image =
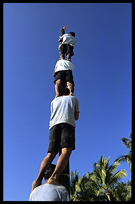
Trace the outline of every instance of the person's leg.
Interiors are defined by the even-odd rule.
[[[55,169],[52,175],[48,180],[47,183],[54,184],[60,184],[59,181],[59,177],[62,172],[65,168],[69,160],[70,154],[71,156],[72,148],[62,148],[62,150],[61,154],[58,159],[57,162]]]
[[[71,55],[69,54],[67,54],[67,61],[71,61]]]
[[[66,44],[62,44],[60,47],[60,51],[61,55],[60,53],[60,59],[63,60],[65,59],[66,48]]]
[[[55,83],[55,90],[56,96],[54,97],[58,97],[60,93],[61,84],[61,82],[62,84],[61,79],[58,79]]]
[[[70,93],[70,95],[75,95],[73,94],[74,92],[74,85],[68,81],[67,82],[67,88],[69,89]]]
[[[51,163],[55,157],[57,153],[53,152],[52,153],[48,153],[46,157],[42,160],[39,171],[37,178],[32,184],[32,192],[34,189],[35,188],[40,185],[41,185],[44,173],[45,168],[50,164],[51,164]]]
[[[70,61],[71,61],[71,56],[73,56],[74,55],[73,50],[74,47],[68,44],[66,44],[67,48],[66,54],[67,56],[67,60]]]
[[[60,59],[63,60],[65,59],[65,55],[64,54],[60,54]]]

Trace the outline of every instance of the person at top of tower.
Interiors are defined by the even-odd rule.
[[[60,36],[58,41],[63,43],[61,44],[60,49],[60,59],[65,59],[65,54],[66,54],[68,62],[69,61],[71,61],[71,56],[75,55],[74,54],[73,50],[76,42],[75,35],[75,33],[74,32],[70,32],[67,34],[63,34],[65,35]]]

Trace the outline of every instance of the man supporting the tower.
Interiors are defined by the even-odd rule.
[[[32,191],[29,197],[29,201],[70,201],[69,194],[66,188],[66,187],[63,186],[62,183],[64,176],[65,172],[62,172],[61,176],[60,174],[60,181],[61,185],[55,185],[46,183],[52,174],[54,170],[56,165],[52,164],[50,164],[45,168],[44,175],[45,182],[44,184],[39,186]]]
[[[69,89],[64,87],[61,91],[61,96],[54,99],[51,103],[51,108],[50,131],[49,140],[48,153],[41,163],[39,171],[37,178],[33,183],[32,186],[32,190],[38,186],[41,185],[44,174],[44,171],[47,166],[52,162],[59,150],[60,149],[61,149],[61,153],[57,161],[56,167],[53,173],[49,179],[48,178],[48,183],[51,184],[60,184],[59,179],[60,175],[65,168],[69,160],[71,153],[75,148],[75,129],[76,125],[75,124],[75,120],[78,120],[79,116],[79,103],[78,99],[74,96],[69,95]]]

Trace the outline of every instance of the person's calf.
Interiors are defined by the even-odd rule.
[[[68,88],[70,92],[69,96],[70,95],[74,96],[74,85],[68,81],[67,82],[67,88]]]
[[[61,60],[64,60],[65,59],[65,55],[63,54],[61,54],[60,57]]]
[[[44,171],[46,167],[50,164],[51,164],[51,163],[55,157],[56,155],[56,153],[55,152],[49,153],[48,153],[46,157],[42,160],[39,171],[36,181],[35,179],[34,182],[32,184],[32,190],[33,192],[34,188],[39,187],[37,186],[41,185],[44,174]]]
[[[60,95],[61,83],[61,79],[58,79],[55,83],[55,94],[56,94],[55,98],[59,96]]]
[[[62,172],[65,168],[69,160],[70,154],[71,156],[72,148],[64,148],[63,147],[62,152],[59,157],[57,161],[57,163],[54,171],[51,177],[49,178],[48,183],[53,183],[53,185],[55,181],[57,182],[59,181],[59,177]]]
[[[67,61],[71,61],[71,55],[69,54],[67,54]]]

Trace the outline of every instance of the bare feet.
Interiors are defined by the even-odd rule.
[[[32,191],[37,187],[42,184],[40,183],[42,182],[38,182],[36,179],[32,184]]]
[[[68,95],[74,96],[74,94],[72,92]]]
[[[56,95],[55,98],[59,97],[59,95]]]
[[[47,182],[49,184],[61,185],[58,179],[50,178],[49,178]]]

